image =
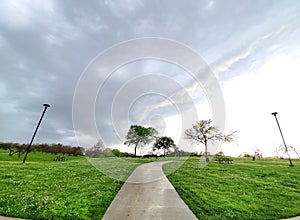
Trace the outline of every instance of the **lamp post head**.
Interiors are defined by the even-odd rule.
[[[46,108],[50,107],[50,105],[48,104],[44,104],[42,105]]]
[[[279,112],[273,112],[272,115],[276,116],[278,113]]]

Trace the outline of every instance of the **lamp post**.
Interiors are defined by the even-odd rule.
[[[286,143],[285,142],[281,129],[278,121],[277,116],[278,113],[277,112],[273,112],[272,115],[274,115],[276,121],[281,135],[285,148],[287,154],[289,159],[290,165],[290,166],[294,166],[292,163],[292,161],[289,155]]]
[[[44,108],[43,112],[38,123],[33,135],[28,147],[26,151],[26,152],[25,156],[23,160],[23,164],[25,163],[27,156],[29,152],[31,146],[36,134],[41,122],[48,107],[50,107],[50,105],[48,104],[43,104]]]

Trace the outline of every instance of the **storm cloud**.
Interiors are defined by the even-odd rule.
[[[76,89],[89,65],[100,55],[113,46],[129,40],[152,37],[172,40],[184,45],[199,54],[214,73],[224,91],[224,97],[229,120],[235,110],[230,110],[231,103],[236,99],[230,96],[233,87],[227,87],[239,77],[256,76],[267,64],[280,55],[290,60],[287,56],[299,61],[300,57],[300,1],[247,0],[243,1],[233,0],[223,1],[219,0],[187,1],[149,1],[135,0],[72,1],[46,0],[42,1],[28,0],[21,1],[1,0],[0,8],[0,141],[28,142],[43,109],[42,103],[51,103],[35,141],[40,143],[45,142],[78,145],[77,138],[84,140],[84,147],[90,147],[99,138],[89,131],[88,125],[78,129],[76,138],[72,120],[73,100]],[[183,94],[187,93],[197,106],[209,102],[204,87],[197,87],[197,83],[186,69],[168,62],[149,58],[127,63],[112,72],[96,95],[95,104],[95,123],[102,139],[109,145],[121,144],[131,122],[149,124],[158,119],[157,125],[164,127],[164,117],[171,117],[182,114],[175,108],[179,106],[188,112],[189,108]],[[166,95],[150,94],[129,102],[125,97],[135,97],[129,92],[148,91],[154,90]],[[289,85],[280,79],[287,95],[293,96],[297,91],[290,91]],[[265,80],[266,87],[271,84],[270,88],[276,90],[276,84],[269,78]],[[236,123],[227,122],[227,128],[236,130]],[[178,102],[182,97],[181,103],[173,104],[169,98],[174,96]],[[295,80],[296,75],[287,75]],[[249,113],[253,104],[249,103]],[[201,112],[198,108],[198,114],[201,119]],[[129,103],[130,109],[124,108]]]

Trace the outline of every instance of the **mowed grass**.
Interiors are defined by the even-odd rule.
[[[300,160],[294,160],[295,167],[288,167],[289,163],[287,160],[273,159],[259,159],[255,161],[245,158],[234,158],[233,164],[217,164],[214,160],[202,169],[199,165],[199,158],[190,157],[182,166],[168,177],[170,181],[174,186],[181,197],[199,219],[277,219],[300,215]],[[170,163],[163,166],[165,173],[173,169],[176,164]]]
[[[0,215],[33,219],[101,219],[106,210],[125,181],[135,167],[142,163],[156,161],[155,159],[141,159],[129,158],[125,160],[131,163],[125,163],[115,158],[110,158],[92,159],[99,164],[111,164],[110,170],[117,170],[114,174],[113,178],[101,172],[89,163],[85,157],[70,157],[66,156],[67,161],[57,162],[53,161],[55,155],[39,153],[30,153],[25,164],[21,165],[24,154],[19,159],[17,155],[8,156],[8,151],[0,150]]]

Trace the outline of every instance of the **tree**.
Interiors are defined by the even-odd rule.
[[[93,147],[86,150],[85,155],[89,157],[96,158],[103,156],[105,155],[103,153],[105,149],[105,146],[102,140],[99,139],[98,141]]]
[[[134,154],[136,157],[136,153],[137,147],[142,146],[151,142],[155,137],[158,133],[155,128],[149,127],[147,128],[140,125],[131,125],[129,130],[126,136],[126,140],[124,144],[129,146],[134,145]]]
[[[222,150],[218,152],[217,151],[216,156],[224,156],[224,152]]]
[[[114,156],[118,157],[122,157],[123,156],[122,152],[118,149],[112,149],[111,151]]]
[[[274,149],[276,153],[279,157],[279,158],[284,159],[286,156],[287,158],[289,154],[293,154],[297,155],[297,156],[300,160],[300,150],[295,147],[296,146],[291,145],[287,145],[287,152],[284,145],[281,145],[279,146]]]
[[[213,126],[212,124],[212,120],[210,119],[208,120],[201,120],[197,122],[192,127],[192,128],[185,130],[185,134],[186,138],[196,142],[198,144],[204,144],[205,148],[205,153],[206,161],[209,162],[207,147],[208,149],[208,142],[213,142],[218,140],[221,141],[229,142],[233,141],[235,137],[234,135],[236,131],[234,131],[226,135],[222,134],[217,127]]]
[[[178,156],[179,156],[179,147],[175,146],[173,148],[174,150],[173,155]]]
[[[300,150],[295,147],[296,146],[290,145],[290,149],[296,154],[299,159],[300,159]]]
[[[253,161],[257,158],[256,157],[260,159],[261,158],[263,158],[263,156],[260,149],[259,148],[255,148],[254,150]]]
[[[164,152],[164,156],[165,158],[167,151],[168,153],[169,148],[175,147],[176,145],[174,143],[173,139],[169,137],[165,136],[157,138],[155,143],[154,144],[153,150],[158,149],[158,150],[162,149]]]
[[[95,145],[92,147],[97,151],[101,151],[102,153],[105,149],[105,146],[102,140],[100,138]]]
[[[18,153],[18,157],[22,156],[20,155],[22,154],[26,151],[27,145],[23,144],[13,143],[12,142],[9,148],[9,156],[11,156],[15,154],[16,153]]]

